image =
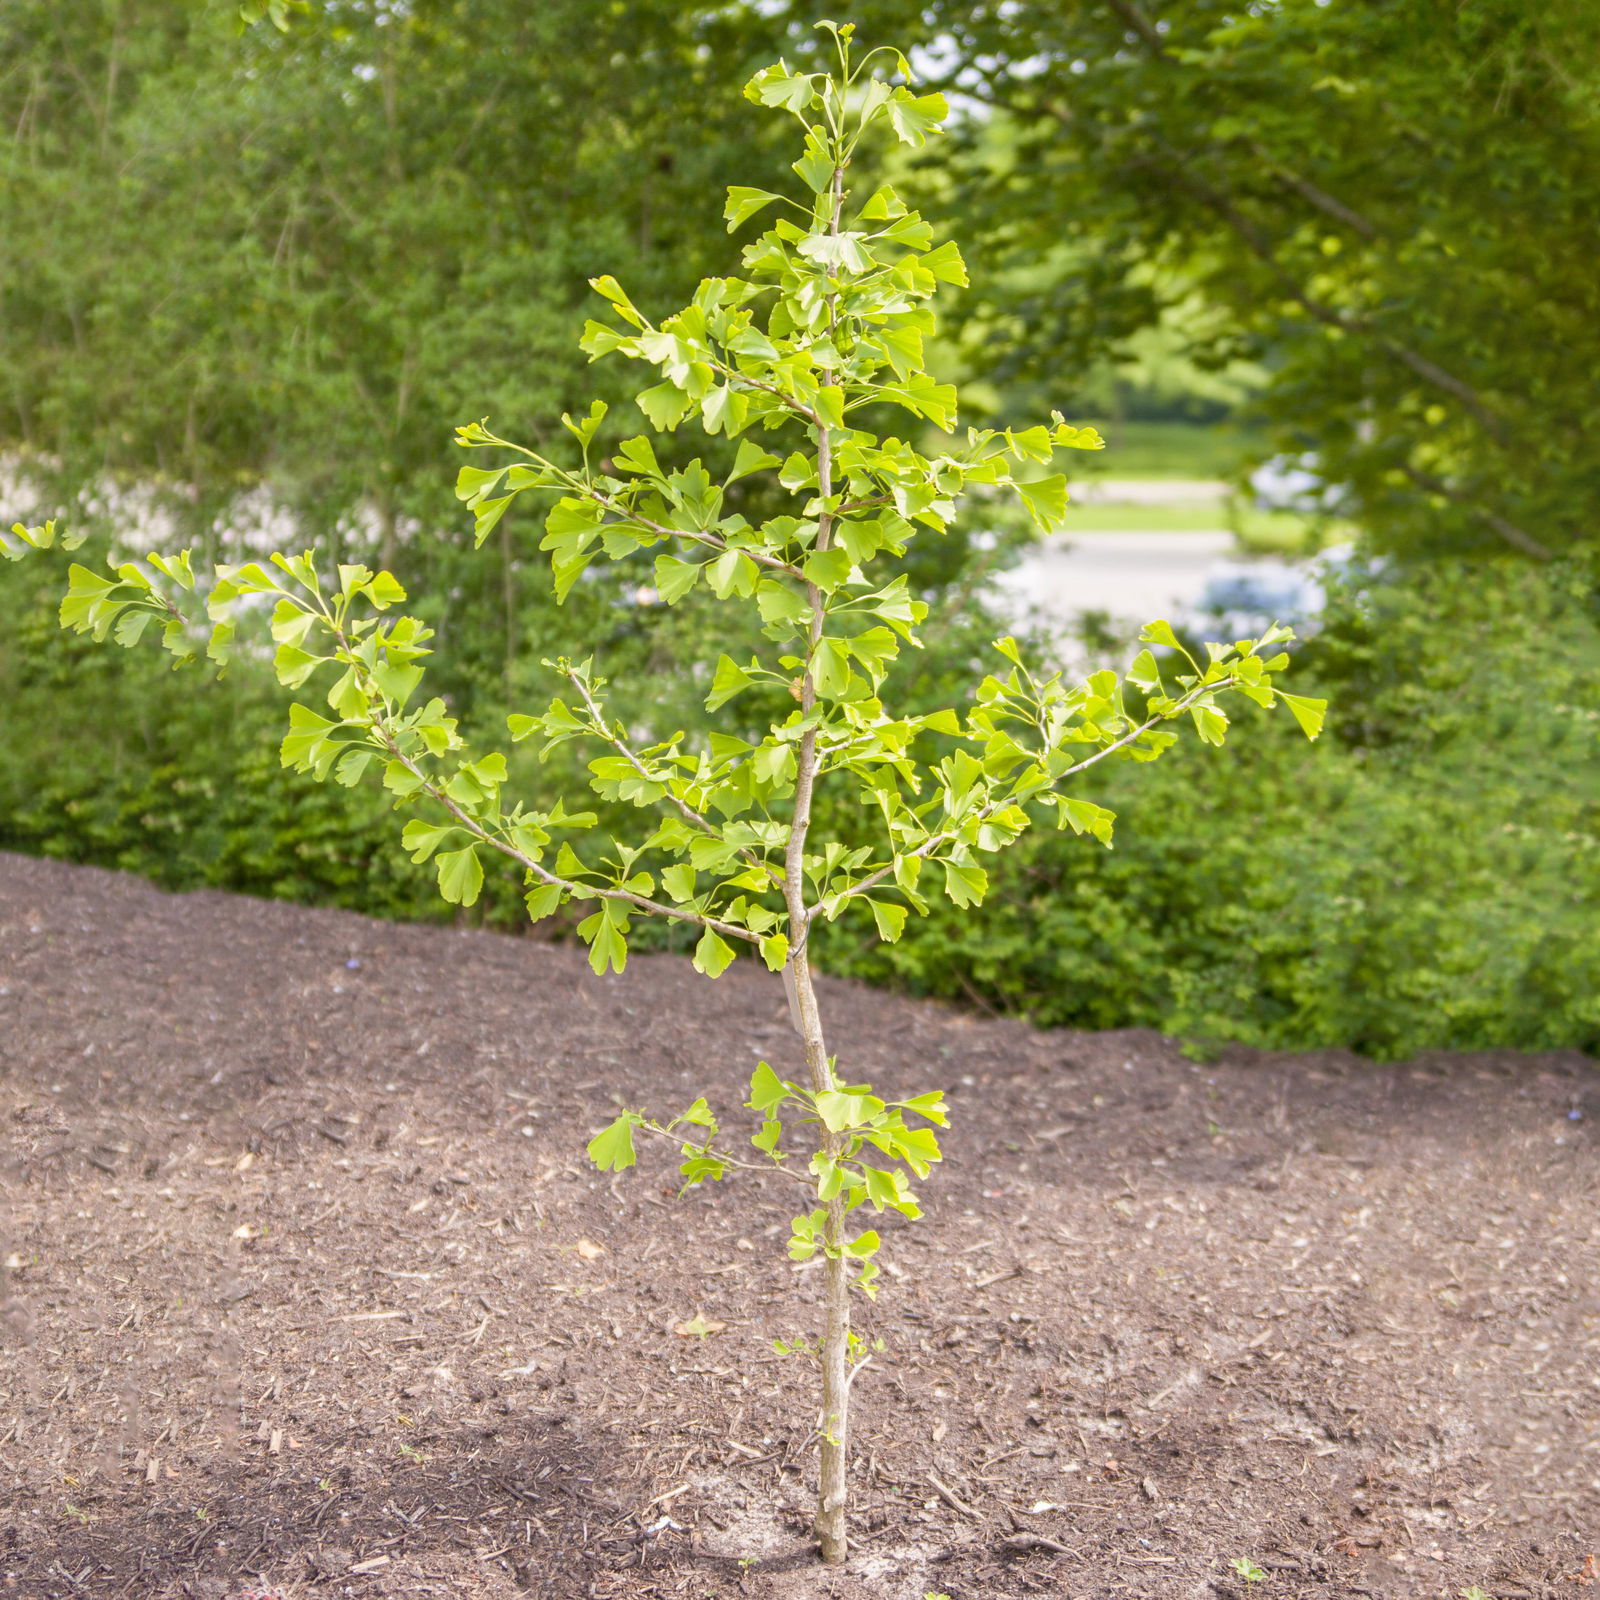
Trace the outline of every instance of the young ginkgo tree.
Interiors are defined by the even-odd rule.
[[[743,1155],[730,1149],[705,1098],[669,1122],[628,1110],[588,1145],[602,1170],[632,1166],[639,1134],[671,1139],[689,1185],[755,1166],[801,1189],[788,1253],[821,1263],[825,1324],[805,1348],[821,1367],[818,1535],[825,1560],[845,1556],[849,1390],[863,1350],[850,1328],[852,1287],[873,1293],[879,1233],[855,1221],[862,1210],[919,1215],[912,1186],[938,1159],[945,1108],[938,1090],[891,1102],[842,1077],[828,1048],[813,981],[814,930],[847,915],[870,917],[886,941],[941,895],[959,909],[978,905],[988,888],[984,862],[1042,816],[1109,845],[1113,814],[1075,791],[1074,781],[1101,760],[1154,760],[1186,722],[1213,745],[1225,737],[1224,694],[1288,707],[1309,736],[1318,733],[1323,705],[1278,690],[1286,629],[1187,655],[1166,622],[1149,625],[1142,650],[1125,676],[1101,670],[1079,684],[1032,670],[1009,638],[967,706],[912,717],[889,708],[885,687],[927,612],[897,565],[913,537],[945,532],[965,491],[1014,493],[1044,530],[1063,513],[1067,482],[1048,470],[1058,449],[1100,449],[1096,432],[1064,423],[955,435],[956,394],[923,367],[939,285],[965,283],[962,256],[886,185],[856,199],[845,178],[869,128],[921,147],[947,113],[940,95],[916,96],[898,50],[853,54],[851,27],[828,24],[838,55],[831,74],[767,67],[746,86],[749,99],[799,120],[798,198],[737,186],[728,192],[730,230],[775,206],[778,220],[743,250],[741,275],[705,281],[683,311],[653,322],[609,276],[593,281],[610,320],[589,322],[581,342],[592,357],[620,356],[656,370],[636,404],[658,436],[692,424],[736,443],[725,477],[635,434],[600,450],[606,406],[565,422],[579,445],[567,466],[469,424],[457,437],[492,464],[462,469],[457,492],[474,511],[479,543],[522,494],[554,495],[543,525],[559,598],[596,562],[652,553],[659,602],[673,606],[697,587],[758,612],[763,649],[708,665],[710,711],[754,690],[780,709],[761,735],[636,741],[609,713],[591,662],[553,662],[566,688],[542,713],[509,717],[510,738],[591,746],[591,789],[646,814],[632,840],[601,837],[591,811],[531,808],[507,796],[504,755],[469,751],[444,701],[422,692],[429,629],[393,608],[406,598],[392,575],[346,564],[325,580],[308,554],[219,568],[207,591],[212,659],[225,659],[240,603],[270,604],[277,676],[291,690],[327,679],[324,710],[293,704],[283,764],[349,785],[373,775],[418,815],[402,836],[415,861],[432,859],[445,900],[471,905],[493,854],[521,869],[533,920],[576,902],[595,972],[623,969],[633,920],[654,915],[698,929],[693,965],[716,977],[746,948],[784,978],[805,1064],[796,1082],[758,1065],[746,1101],[760,1121]],[[188,655],[193,635],[180,602],[197,586],[187,555],[123,564],[105,576],[74,566],[62,624],[131,646],[152,624],[175,655]],[[822,784],[847,787],[876,824],[877,844],[853,846],[813,833],[814,807]],[[759,473],[774,479],[789,508],[755,526],[730,506],[730,485]],[[51,525],[15,531],[7,553],[54,541]],[[863,424],[900,413],[905,439]]]

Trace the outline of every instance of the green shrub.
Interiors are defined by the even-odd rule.
[[[1600,726],[1600,631],[1558,581],[1530,569],[1480,565],[1430,568],[1383,582],[1354,581],[1333,595],[1324,629],[1298,655],[1299,682],[1330,699],[1329,737],[1308,748],[1261,718],[1239,718],[1226,765],[1180,751],[1132,785],[1113,773],[1097,795],[1119,812],[1115,851],[1091,854],[1035,832],[1005,859],[981,911],[912,925],[899,945],[835,947],[832,966],[927,994],[975,998],[1048,1024],[1099,1027],[1146,1025],[1201,1041],[1235,1040],[1276,1049],[1342,1045],[1384,1059],[1430,1048],[1595,1048],[1600,1038],[1600,853],[1595,743]],[[1249,829],[1218,829],[1223,814],[1252,817]]]
[[[381,798],[282,772],[276,755],[282,706],[269,673],[242,664],[223,693],[209,693],[150,653],[107,652],[62,631],[55,616],[66,563],[42,560],[35,566],[8,569],[0,586],[0,623],[6,643],[0,650],[0,848],[134,872],[174,889],[212,887],[405,919],[440,914],[431,879],[393,850],[396,824]]]
[[[919,993],[985,1003],[1053,1026],[1149,1026],[1198,1041],[1235,1040],[1271,1048],[1343,1046],[1388,1059],[1428,1048],[1596,1048],[1600,1035],[1600,846],[1596,843],[1600,630],[1556,580],[1526,569],[1478,565],[1420,569],[1394,581],[1335,592],[1325,627],[1300,649],[1296,675],[1333,703],[1327,734],[1315,747],[1241,712],[1227,764],[1179,749],[1147,771],[1110,773],[1096,795],[1119,812],[1115,850],[1105,852],[1038,830],[1006,856],[982,910],[915,921],[894,947],[844,925],[825,930],[827,967]],[[145,652],[101,652],[58,629],[55,581],[44,560],[0,575],[0,848],[134,871],[172,888],[212,887],[415,920],[443,915],[429,880],[391,849],[399,820],[380,799],[280,771],[275,687],[243,667],[207,693]],[[677,664],[706,618],[683,610],[618,620],[616,702],[691,727],[697,696]],[[913,665],[907,701],[918,711],[941,702],[995,625],[971,604]],[[518,792],[552,797],[573,775],[536,764],[522,745],[512,753]],[[525,921],[516,883],[489,879],[478,915],[509,928]],[[959,544],[920,590],[955,595],[975,556]],[[1214,827],[1215,815],[1235,808],[1255,819],[1241,836]],[[481,691],[468,721],[498,726],[502,707]],[[694,940],[662,929],[659,943],[687,950]]]

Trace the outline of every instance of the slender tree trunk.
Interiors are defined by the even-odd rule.
[[[818,1428],[821,1441],[818,1507],[814,1526],[825,1562],[841,1563],[847,1555],[848,1394],[849,1382],[849,1266],[843,1256],[844,1204],[839,1197],[828,1203],[824,1230],[825,1312],[821,1354],[822,1400]],[[803,1040],[810,1087],[818,1093],[837,1087],[826,1046],[809,960],[809,918],[805,902],[804,855],[818,766],[815,729],[802,736],[798,753],[794,811],[785,863],[785,891],[790,917],[791,948],[786,971],[794,1006],[794,1021]],[[825,500],[832,492],[831,442],[825,425],[817,425],[820,494]],[[813,654],[823,631],[824,611],[821,593],[808,583],[807,596],[812,615],[808,647]],[[816,703],[815,687],[809,667],[802,683],[802,707],[809,713]],[[821,516],[817,547],[826,550],[832,537],[831,516]],[[823,1152],[835,1158],[843,1148],[842,1136],[827,1132]]]
[[[819,1492],[815,1528],[824,1562],[843,1563],[847,1555],[850,1306],[847,1263],[842,1253],[828,1255],[825,1264],[825,1327],[822,1357],[822,1396]],[[826,1236],[835,1249],[842,1231],[842,1205],[837,1199],[829,1205]]]
[[[841,1563],[847,1554],[850,1303],[848,1263],[843,1253],[845,1208],[840,1196],[827,1203],[824,1230],[824,1321],[821,1345],[821,1403],[818,1423],[820,1468],[818,1498],[814,1527],[824,1562]],[[809,1083],[815,1093],[837,1086],[827,1051],[805,939],[790,954],[787,974],[794,1002],[794,1020],[803,1039]],[[836,1158],[842,1147],[842,1137],[830,1132],[824,1136],[824,1153]],[[797,853],[789,868],[791,898],[797,898],[800,874]],[[801,796],[809,819],[810,783]],[[802,775],[814,765],[814,754],[808,762],[802,755]]]
[[[825,1563],[843,1562],[847,1554],[849,1380],[850,1309],[848,1263],[843,1254],[844,1204],[839,1197],[828,1203],[824,1234],[824,1322],[821,1353],[821,1404],[819,1416],[820,1466],[818,1501],[814,1527]],[[804,1041],[809,1080],[815,1093],[832,1088],[835,1082],[828,1056],[806,948],[802,947],[791,959],[789,975],[794,991],[796,1020]],[[842,1142],[839,1135],[826,1134],[824,1151],[836,1156]]]
[[[821,1353],[820,1466],[818,1501],[814,1527],[825,1563],[842,1563],[847,1556],[849,1357],[850,1330],[849,1265],[843,1254],[845,1207],[842,1197],[827,1203],[824,1230],[825,1311]],[[804,858],[818,768],[815,728],[804,733],[798,748],[794,811],[785,858],[785,888],[791,946],[786,969],[796,1026],[803,1040],[809,1081],[814,1093],[836,1088],[812,979],[808,948],[810,923],[805,897]],[[825,422],[816,417],[818,492],[824,508],[818,517],[817,551],[830,548],[835,516],[825,508],[833,490],[832,440]],[[808,658],[813,657],[824,630],[825,606],[820,590],[808,582],[805,593],[810,614]],[[839,233],[842,198],[842,168],[834,167],[830,232]],[[816,685],[809,663],[801,682],[801,708],[809,715],[816,705]],[[823,1152],[834,1159],[843,1151],[843,1136],[825,1131]]]

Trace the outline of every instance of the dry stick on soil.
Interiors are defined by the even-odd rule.
[[[880,1236],[849,1221],[860,1206],[920,1216],[910,1179],[928,1177],[947,1116],[938,1090],[890,1103],[841,1078],[828,1052],[815,985],[814,937],[823,923],[866,912],[889,942],[940,893],[960,911],[980,904],[989,883],[979,857],[1006,847],[1042,815],[1109,844],[1113,814],[1063,788],[1104,759],[1152,759],[1174,740],[1178,718],[1218,745],[1228,724],[1217,697],[1234,691],[1268,708],[1281,701],[1314,738],[1323,706],[1277,689],[1287,630],[1208,649],[1202,666],[1162,621],[1144,631],[1175,681],[1145,648],[1124,678],[1103,670],[1079,685],[1031,671],[1010,638],[965,709],[896,717],[881,702],[889,671],[929,610],[893,565],[920,530],[945,531],[967,487],[1012,488],[1042,529],[1060,521],[1066,478],[1036,475],[1063,448],[1100,448],[1098,435],[1053,416],[1050,426],[953,436],[956,395],[921,366],[939,283],[965,283],[962,257],[886,186],[855,205],[844,181],[865,129],[876,123],[915,147],[939,128],[945,101],[874,77],[872,64],[910,78],[897,50],[852,57],[851,28],[830,25],[839,63],[833,74],[793,74],[781,62],[750,81],[748,98],[795,115],[804,128],[803,203],[751,188],[729,190],[730,229],[775,202],[795,209],[744,250],[745,277],[708,280],[683,312],[654,325],[610,277],[593,282],[623,326],[589,323],[581,344],[594,356],[616,353],[657,367],[663,380],[637,397],[642,412],[669,435],[689,416],[737,446],[720,487],[700,460],[664,469],[649,435],[623,440],[598,464],[590,460],[607,408],[564,422],[578,442],[582,465],[566,467],[471,424],[458,432],[463,446],[514,451],[515,464],[462,470],[457,493],[474,511],[480,546],[519,494],[540,489],[558,497],[544,524],[559,599],[593,561],[655,551],[656,590],[670,606],[697,588],[755,603],[766,652],[716,660],[707,711],[743,694],[766,695],[765,735],[639,745],[609,716],[591,663],[551,662],[577,700],[508,719],[511,737],[597,745],[589,787],[619,815],[636,806],[653,814],[654,832],[633,845],[604,835],[594,813],[510,802],[505,756],[470,753],[443,701],[419,693],[430,632],[415,616],[385,614],[407,597],[392,575],[346,564],[325,584],[307,554],[218,569],[206,605],[216,625],[207,654],[225,661],[240,600],[268,598],[279,680],[293,690],[322,675],[332,718],[296,703],[281,750],[284,765],[349,784],[376,773],[399,804],[425,810],[402,834],[415,861],[433,859],[445,900],[469,906],[482,890],[484,850],[520,867],[533,920],[580,901],[591,913],[577,926],[597,973],[624,968],[632,916],[665,916],[699,929],[694,965],[714,978],[746,944],[784,976],[806,1066],[800,1083],[758,1064],[745,1106],[760,1115],[755,1161],[732,1155],[705,1098],[665,1124],[628,1109],[588,1144],[602,1171],[634,1165],[636,1132],[672,1139],[686,1188],[746,1168],[780,1171],[808,1192],[787,1248],[795,1261],[823,1257],[825,1288],[821,1335],[777,1343],[820,1367],[818,1543],[830,1563],[847,1554],[850,1384],[871,1358],[851,1328],[851,1288],[874,1294]],[[191,626],[179,601],[197,589],[187,553],[117,566],[109,578],[74,566],[62,624],[131,646],[152,622],[174,655],[191,653]],[[760,472],[793,496],[792,510],[757,527],[722,508],[727,484]],[[889,404],[945,435],[934,456],[848,424],[849,414]],[[849,781],[856,791],[848,835],[815,839],[817,795]],[[0,540],[8,556],[55,542],[50,524]],[[787,459],[745,436],[774,434]]]

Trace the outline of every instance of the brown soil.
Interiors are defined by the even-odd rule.
[[[581,1146],[619,1102],[673,1112],[703,1088],[732,1119],[754,1061],[799,1070],[779,983],[744,963],[713,984],[674,957],[636,958],[624,979],[591,977],[579,951],[509,937],[406,927],[210,894],[174,897],[115,874],[0,856],[0,1335],[0,1596],[239,1596],[256,1584],[292,1597],[815,1597],[1244,1596],[1232,1558],[1258,1563],[1257,1596],[1584,1597],[1600,1539],[1600,1078],[1579,1056],[1444,1056],[1390,1069],[1338,1055],[1236,1055],[1202,1067],[1151,1033],[1050,1034],[831,982],[823,997],[847,1074],[904,1092],[947,1087],[956,1115],[922,1223],[888,1227],[884,1293],[862,1322],[888,1346],[858,1380],[856,1559],[842,1572],[816,1566],[806,1540],[811,1373],[770,1346],[813,1320],[818,1276],[784,1259],[789,1204],[776,1179],[740,1180],[678,1199],[665,1153],[627,1174],[598,1176]],[[721,1327],[702,1338],[673,1330],[698,1312]]]

